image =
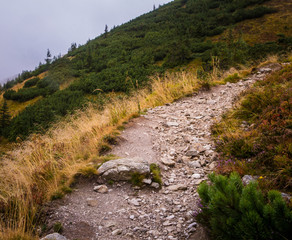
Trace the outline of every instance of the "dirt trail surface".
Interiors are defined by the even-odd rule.
[[[81,181],[74,192],[63,199],[54,203],[55,207],[48,217],[48,222],[51,226],[56,222],[61,222],[64,230],[62,234],[69,239],[161,239],[208,239],[201,227],[194,221],[193,214],[198,200],[197,187],[215,167],[216,154],[213,143],[210,137],[210,127],[227,109],[231,108],[235,99],[255,81],[263,79],[265,75],[271,72],[271,67],[264,67],[243,81],[214,87],[210,91],[200,92],[171,104],[150,109],[146,115],[131,121],[121,136],[121,140],[118,145],[114,147],[112,153],[118,156],[130,158],[138,156],[152,163],[156,163],[161,167],[163,184],[162,189],[156,189],[154,184],[151,188],[150,181],[142,188],[134,188],[128,183],[122,182],[111,184],[99,178]],[[96,192],[93,188],[103,183],[109,188],[102,193]]]

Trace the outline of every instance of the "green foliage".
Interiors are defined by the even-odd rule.
[[[247,19],[251,19],[260,17],[268,13],[272,13],[275,11],[271,9],[263,6],[260,6],[253,9],[240,9],[234,12],[233,17],[235,22],[243,21],[243,20]]]
[[[226,78],[224,80],[225,83],[229,82],[233,83],[237,83],[236,82],[241,79],[241,77],[237,74],[239,73],[234,73],[236,74],[230,75]]]
[[[0,110],[0,135],[5,135],[5,129],[7,129],[8,125],[9,127],[10,121],[11,115],[10,117],[8,106],[6,101],[4,100],[2,107]]]
[[[85,177],[89,177],[89,178],[94,176],[97,175],[97,169],[95,167],[87,166],[89,167],[85,167],[79,170],[78,173]]]
[[[27,81],[26,81],[23,88],[29,88],[36,85],[40,79],[37,77],[31,79]]]
[[[98,150],[100,155],[104,155],[105,154],[111,150],[111,146],[109,144],[105,143],[100,145]]]
[[[16,92],[15,90],[8,90],[4,93],[3,97],[8,100],[13,100],[21,102],[24,102],[39,96],[46,96],[51,95],[57,91],[59,90],[59,84],[55,81],[53,80],[51,76],[48,76],[41,80],[37,79],[39,78],[31,79],[31,80],[35,80],[32,82],[34,83],[29,82],[29,81],[25,83],[30,83],[25,87],[21,89]],[[29,88],[27,87],[32,85],[31,84],[35,84],[37,88]],[[35,79],[37,80],[36,82]]]
[[[224,116],[221,122],[213,126],[213,132],[215,137],[217,137],[217,150],[222,153],[222,159],[232,159],[237,162],[243,162],[249,170],[245,170],[244,174],[263,175],[267,184],[290,192],[292,185],[292,169],[291,158],[292,138],[291,131],[292,127],[291,110],[291,95],[292,83],[291,66],[287,66],[281,71],[276,73],[264,80],[257,83],[252,89],[248,91],[240,102],[240,106]]]
[[[51,200],[55,200],[62,199],[64,197],[64,193],[61,191],[56,191],[56,192],[52,194],[51,199]]]
[[[73,189],[67,186],[63,186],[61,189],[64,194],[71,193],[72,193],[73,190],[71,190]]]
[[[131,185],[137,186],[141,186],[143,182],[142,182],[145,177],[144,175],[137,172],[133,173],[131,176],[131,180],[129,181],[133,184]]]
[[[103,141],[111,145],[113,145],[117,144],[116,136],[112,134],[108,134],[103,137]]]
[[[151,164],[150,165],[150,171],[152,176],[153,182],[159,183],[161,187],[162,183],[161,174],[159,166],[153,163]]]
[[[16,117],[12,119],[11,123],[7,129],[7,136],[10,140],[14,140],[18,137],[24,138],[33,132],[42,132],[48,128],[52,122],[57,120],[59,116],[60,117],[64,116],[69,113],[82,106],[84,102],[84,97],[83,93],[79,91],[75,91],[63,90],[64,91],[59,91],[48,97],[38,102],[32,106],[28,107]]]
[[[54,223],[54,224],[53,228],[54,232],[58,233],[62,233],[63,229],[62,223],[61,222],[58,222]]]
[[[240,176],[236,173],[233,173],[228,177],[213,174],[209,175],[211,186],[204,182],[199,185],[198,192],[202,202],[199,203],[200,211],[196,218],[211,229],[211,232],[215,239],[288,239],[292,232],[291,228],[292,220],[292,213],[278,191],[269,191],[267,199],[260,191],[256,182],[252,182],[246,186],[243,186]]]
[[[50,99],[56,98],[54,93],[58,94],[66,93],[58,89],[61,84],[70,82],[69,91],[73,92],[78,91],[88,95],[101,95],[101,92],[129,92],[135,90],[136,81],[140,88],[148,85],[150,75],[163,73],[170,68],[178,68],[196,59],[202,62],[203,70],[208,71],[212,70],[212,56],[218,56],[221,68],[227,68],[234,65],[241,64],[263,57],[268,54],[284,51],[291,47],[291,41],[289,37],[281,36],[277,42],[248,45],[241,38],[235,39],[232,35],[223,41],[215,42],[205,39],[209,36],[213,36],[221,33],[228,28],[232,29],[234,23],[246,19],[255,18],[272,12],[269,8],[257,6],[265,0],[248,0],[242,1],[236,0],[232,1],[226,0],[185,0],[183,1],[173,1],[114,29],[110,30],[106,27],[105,33],[81,46],[77,47],[76,43],[71,44],[67,55],[51,60],[50,51],[47,52],[46,64],[42,64],[32,72],[24,72],[12,82],[3,86],[5,90],[17,83],[48,70],[48,75],[43,79],[38,81],[35,88],[30,88],[32,79],[28,81],[26,87],[17,91],[8,91],[4,94],[4,98],[22,102],[40,96]],[[21,135],[26,136],[31,132],[38,131],[40,125],[37,117],[28,116],[28,111],[17,116],[13,123],[24,124],[16,128],[26,129],[29,121],[31,126]],[[43,100],[32,112],[37,116],[41,115],[45,108],[49,113],[49,117],[41,123],[41,128],[45,128],[58,118],[51,117],[50,114],[55,114],[55,107]],[[21,131],[13,131],[11,140]],[[209,83],[202,79],[202,84],[209,88]],[[62,101],[59,105],[67,107]],[[64,114],[57,114],[58,117]]]

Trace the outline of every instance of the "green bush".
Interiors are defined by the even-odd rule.
[[[159,183],[160,187],[162,185],[161,172],[159,166],[153,163],[151,164],[150,165],[150,171],[152,175],[153,182]]]
[[[200,211],[197,217],[198,221],[210,228],[211,232],[215,239],[261,239],[265,240],[270,239],[288,239],[292,234],[292,212],[283,199],[278,191],[270,191],[266,198],[258,188],[257,182],[252,182],[246,186],[243,186],[240,176],[236,173],[233,173],[228,177],[220,175],[210,174],[211,186],[204,182],[200,184],[198,191],[201,201],[199,205]]]
[[[85,101],[84,96],[80,91],[75,91],[63,90],[57,92],[50,96],[37,102],[37,103],[33,105],[28,107],[18,115],[12,119],[11,123],[7,129],[8,134],[8,138],[13,141],[18,137],[25,138],[32,132],[42,132],[50,126],[52,122],[57,120],[57,119],[73,112],[77,108],[81,108]]]
[[[142,186],[143,182],[143,180],[145,177],[144,175],[137,172],[133,173],[131,176],[131,178],[130,182],[131,182],[133,186]]]
[[[31,79],[27,81],[26,81],[23,88],[29,88],[36,85],[40,79],[37,77]]]
[[[239,73],[234,73],[236,74],[233,74],[225,78],[224,81],[225,83],[229,82],[234,83],[239,82],[237,81],[241,79],[241,77],[237,74]]]

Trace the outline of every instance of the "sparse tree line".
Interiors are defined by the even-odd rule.
[[[34,123],[35,119],[27,116],[32,113],[30,109],[34,109],[34,115],[42,114],[37,111],[43,111],[41,105],[46,104],[50,107],[54,107],[47,102],[55,102],[56,97],[65,94],[72,96],[76,91],[80,92],[79,96],[82,101],[73,101],[75,105],[72,109],[80,107],[85,100],[85,94],[102,94],[94,89],[100,89],[104,92],[131,92],[137,80],[139,86],[147,86],[149,77],[155,73],[162,74],[169,69],[174,69],[189,63],[196,58],[206,72],[212,69],[212,56],[218,56],[221,68],[226,68],[264,57],[267,54],[278,53],[282,51],[287,51],[292,44],[292,39],[281,34],[279,41],[249,45],[239,37],[235,37],[232,30],[227,40],[215,42],[206,41],[206,37],[217,35],[227,29],[232,29],[233,24],[239,21],[259,17],[275,11],[267,7],[259,6],[264,0],[184,0],[175,2],[162,6],[153,11],[123,25],[109,30],[106,24],[104,34],[82,46],[72,43],[68,50],[68,54],[61,58],[51,59],[51,52],[47,50],[46,63],[39,66],[35,71],[23,73],[15,82],[21,82],[28,78],[33,77],[25,83],[25,87],[19,91],[9,90],[5,92],[4,97],[8,100],[13,100],[21,102],[40,96],[46,98],[37,103],[37,107],[31,106],[12,120],[9,131],[8,138],[13,140],[19,135],[27,136],[41,125],[38,129],[46,129],[53,117]],[[66,90],[60,91],[60,85],[69,80],[73,82]],[[38,74],[48,70],[48,75],[43,79],[35,78]],[[27,131],[23,134],[15,124],[26,126]],[[68,104],[60,99],[57,104],[65,109]],[[7,83],[3,88],[8,90],[11,83]]]

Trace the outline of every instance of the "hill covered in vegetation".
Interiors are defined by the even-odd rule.
[[[281,59],[291,63],[291,57],[286,58],[287,53],[291,50],[291,2],[284,0],[275,1],[251,0],[176,0],[112,30],[106,30],[104,34],[78,47],[74,42],[65,56],[52,58],[48,52],[46,63],[39,66],[32,72],[25,72],[14,80],[6,84],[2,87],[0,114],[1,134],[12,141],[21,141],[32,133],[42,133],[49,129],[46,134],[32,135],[29,140],[18,144],[11,144],[14,150],[1,155],[0,167],[0,239],[31,239],[38,234],[36,225],[40,224],[39,215],[42,207],[47,201],[59,198],[72,191],[71,187],[77,176],[91,176],[96,174],[99,165],[113,156],[100,156],[108,150],[126,121],[139,115],[145,109],[168,103],[189,95],[203,87],[237,81],[251,72],[251,68],[266,55],[277,54]],[[213,134],[217,139],[217,150],[221,152],[221,163],[226,164],[217,167],[217,173],[228,175],[234,170],[242,174],[260,175],[260,185],[265,191],[274,187],[291,194],[291,90],[291,66],[286,66],[280,71],[256,85],[254,89],[247,93],[236,111],[228,112],[224,118],[213,127]],[[236,74],[223,76],[223,71],[231,67]],[[245,71],[235,71],[243,64],[249,65],[250,69]],[[53,128],[49,128],[55,120],[60,120]],[[228,190],[236,194],[233,190],[226,185]],[[237,177],[235,182],[241,180]]]
[[[202,72],[212,70],[212,60],[216,57],[219,67],[224,69],[260,59],[268,54],[286,52],[291,46],[291,26],[289,26],[289,8],[291,11],[291,4],[287,1],[247,0],[243,1],[215,0],[176,0],[141,16],[123,25],[110,30],[106,28],[104,34],[78,47],[74,42],[64,57],[56,57],[52,59],[49,52],[45,64],[41,65],[31,72],[25,72],[17,78],[2,87],[5,92],[3,96],[10,104],[17,103],[22,106],[23,111],[17,111],[10,123],[2,126],[2,135],[11,140],[23,139],[33,132],[43,132],[56,120],[92,101],[96,102],[102,107],[104,101],[104,95],[108,92],[123,92],[128,94],[133,90],[146,86],[149,82],[149,77],[155,74],[161,74],[170,69],[176,70],[184,66],[196,67],[202,79],[206,76]],[[253,29],[248,29],[254,25],[247,21],[262,21],[267,16],[273,16],[274,21],[267,19],[274,23],[274,27],[269,29],[269,37],[264,33],[256,32],[257,38]],[[16,90],[10,89],[14,84],[24,82],[23,88]],[[277,14],[282,17],[277,18]],[[42,77],[38,77],[42,72]]]

